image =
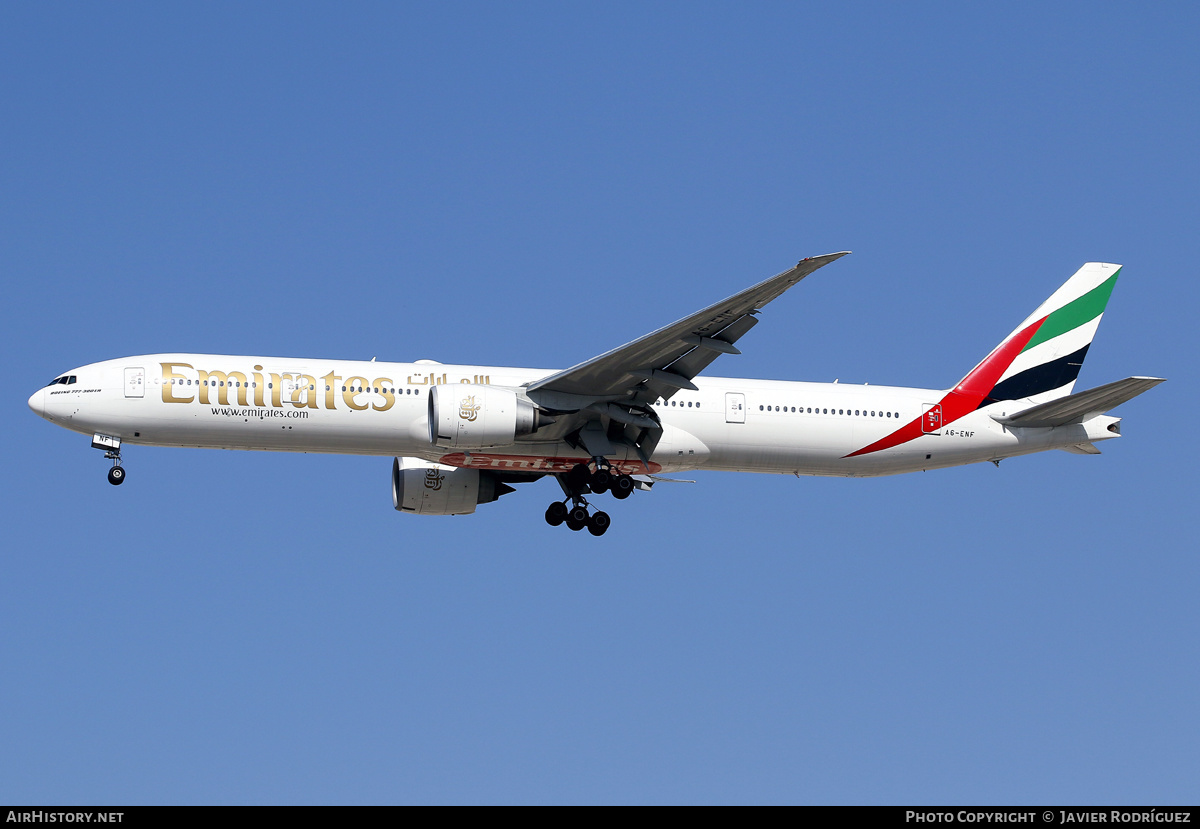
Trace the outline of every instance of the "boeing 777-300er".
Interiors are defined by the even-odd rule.
[[[394,363],[189,354],[152,354],[89,364],[60,375],[28,399],[35,414],[87,436],[113,462],[107,478],[114,485],[125,481],[120,452],[125,444],[392,456],[392,493],[395,510],[426,515],[462,515],[515,490],[510,485],[553,475],[564,495],[546,509],[546,522],[602,535],[611,519],[593,503],[605,491],[621,500],[671,474],[700,469],[804,475],[877,476],[1000,460],[1050,449],[1098,455],[1095,443],[1120,436],[1120,419],[1105,413],[1163,381],[1152,377],[1132,377],[1074,394],[1073,387],[1121,267],[1103,263],[1087,263],[958,382],[942,390],[698,376],[719,356],[740,354],[736,344],[757,323],[761,308],[845,252],[804,259],[797,266],[659,330],[563,371],[428,362]]]

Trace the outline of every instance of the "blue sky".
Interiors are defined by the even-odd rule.
[[[0,420],[9,445],[0,621],[0,803],[1195,803],[1200,775],[1196,483],[1181,424],[1197,409],[1195,347],[1200,64],[1193,44],[1200,16],[1193,4],[646,4],[9,5],[0,10],[0,268],[4,274],[3,345],[12,375]],[[649,331],[818,253],[854,250],[778,301],[714,374],[940,387],[953,383],[1086,260],[1126,266],[1079,381],[1081,389],[1138,373],[1171,380],[1123,407],[1125,437],[1091,458],[1059,453],[874,481],[712,474],[622,501],[603,540],[547,527],[540,516],[557,488],[541,481],[461,519],[401,516],[390,507],[388,459],[130,447],[125,486],[109,487],[99,451],[28,412],[26,397],[55,374],[91,361],[162,351],[568,366]]]

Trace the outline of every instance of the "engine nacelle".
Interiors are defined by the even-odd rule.
[[[497,386],[469,384],[446,384],[432,387],[428,397],[429,442],[440,448],[468,450],[510,446],[516,438],[532,434],[541,426],[553,421],[545,416],[529,401],[519,398],[514,391]]]
[[[403,512],[428,515],[461,515],[474,513],[477,505],[494,501],[514,489],[499,481],[494,474],[485,470],[467,469],[426,462],[415,458],[395,458],[392,472],[392,489],[394,509]]]

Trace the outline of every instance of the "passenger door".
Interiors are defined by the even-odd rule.
[[[124,387],[125,391],[124,396],[127,398],[140,398],[144,397],[144,393],[145,373],[144,368],[136,367],[128,367],[124,369]]]
[[[741,393],[726,393],[726,423],[745,423],[745,395]]]
[[[923,411],[921,425],[922,433],[934,435],[938,435],[942,424],[942,408],[941,404],[933,404],[927,403],[923,405]]]

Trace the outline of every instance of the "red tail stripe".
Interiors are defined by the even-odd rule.
[[[942,426],[947,425],[977,409],[979,405],[992,390],[1003,374],[1030,341],[1048,317],[1043,317],[1001,344],[940,400],[942,412]],[[846,456],[853,457],[888,449],[922,436],[922,414],[894,432],[875,442]]]

